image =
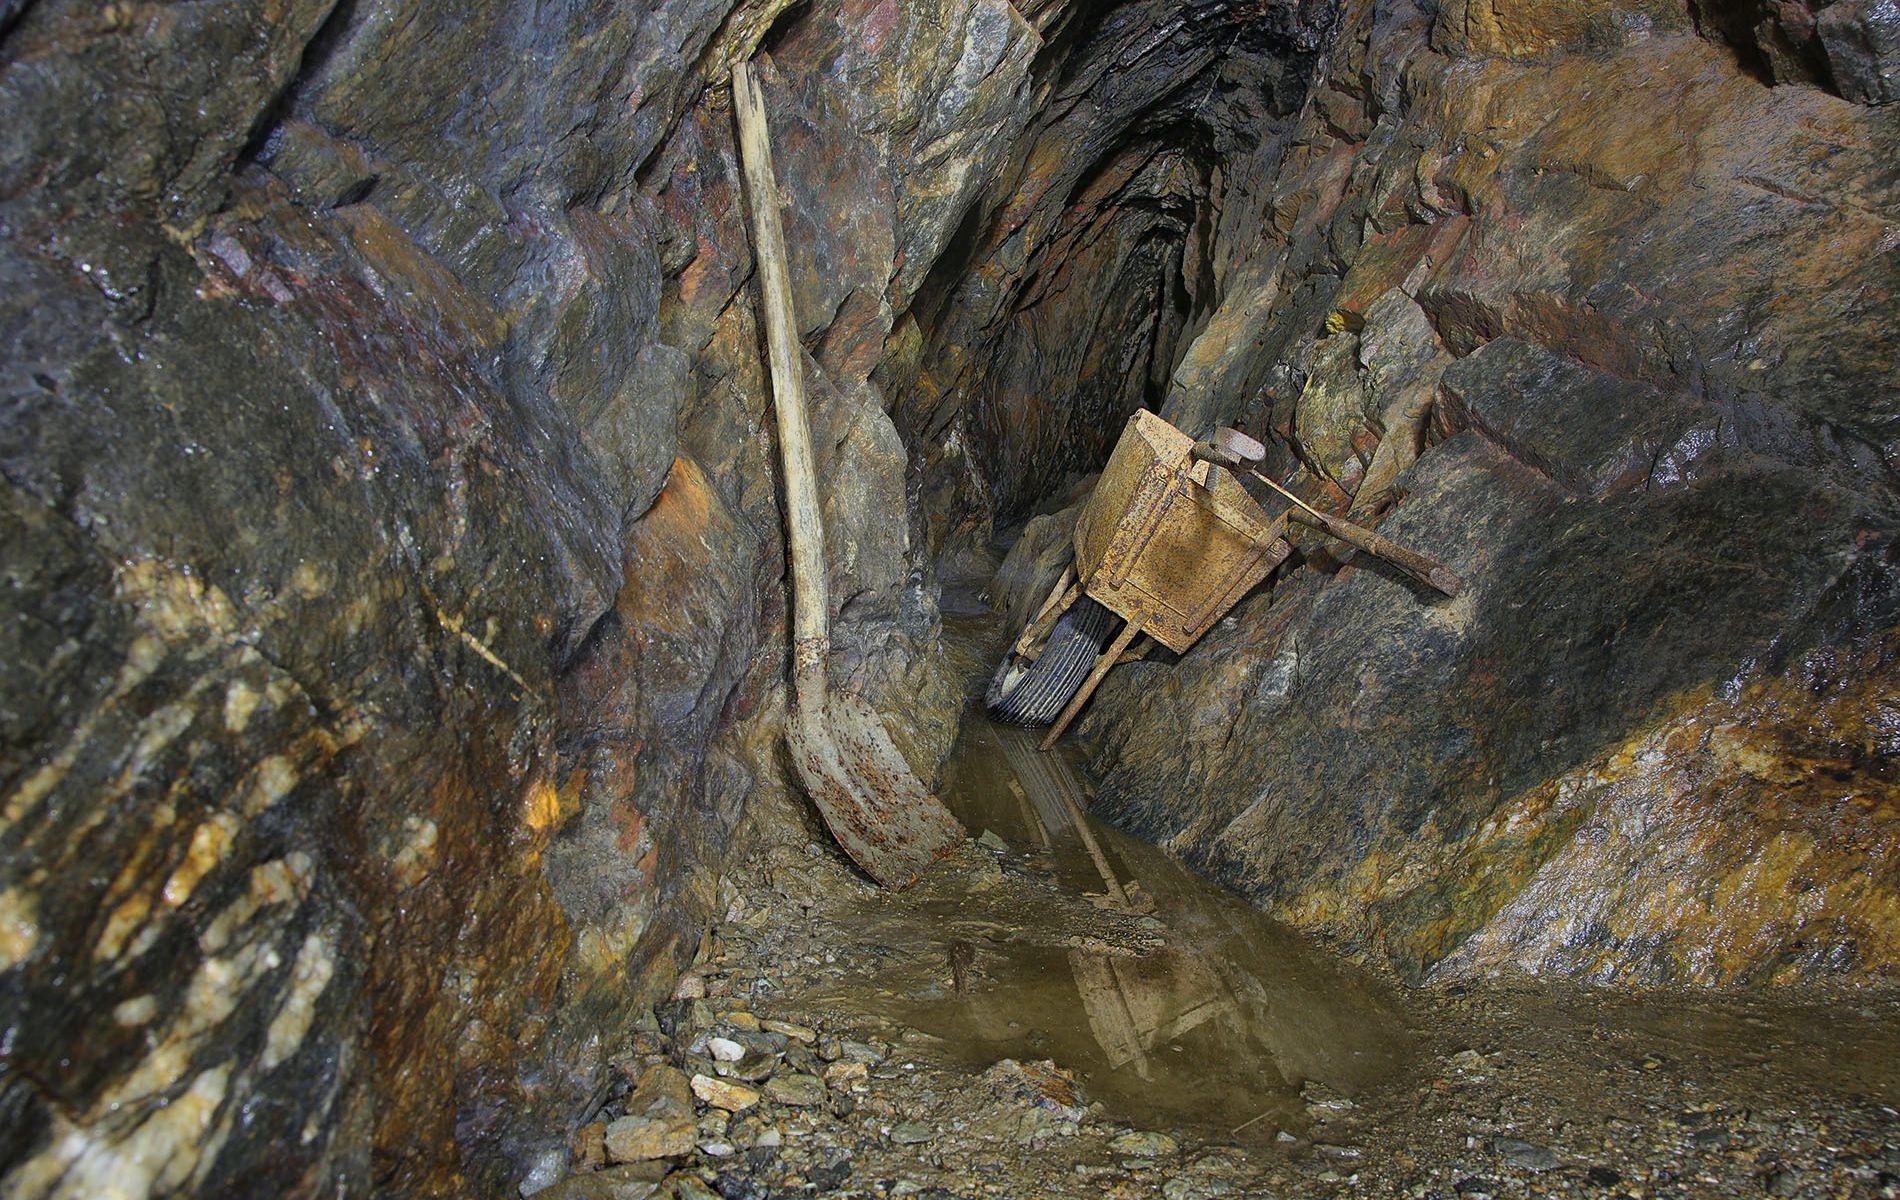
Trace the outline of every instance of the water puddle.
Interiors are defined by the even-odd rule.
[[[1201,879],[1157,847],[1132,838],[1087,817],[1085,777],[1067,752],[1039,753],[1036,732],[1001,726],[972,713],[947,771],[944,798],[973,833],[992,831],[1005,843],[1004,857],[1051,874],[1063,887],[1110,911],[1152,915],[1171,931],[1164,946],[1138,955],[1067,947],[1004,945],[985,966],[983,986],[907,1007],[903,1019],[942,1038],[973,1067],[1005,1057],[1050,1058],[1078,1072],[1091,1094],[1131,1119],[1193,1126],[1266,1142],[1305,1123],[1300,1088],[1310,1080],[1351,1097],[1395,1076],[1407,1058],[1408,1035],[1375,981],[1317,953],[1236,898]]]
[[[804,910],[806,932],[773,946],[761,992],[796,1018],[893,1043],[889,1073],[941,1065],[968,1082],[1000,1060],[1052,1061],[1073,1072],[1112,1123],[1193,1133],[1206,1142],[1278,1151],[1259,1157],[1277,1187],[1285,1171],[1317,1179],[1435,1180],[1441,1191],[1488,1171],[1542,1172],[1554,1154],[1574,1177],[1683,1178],[1795,1177],[1830,1129],[1858,1129],[1869,1146],[1885,1139],[1900,1081],[1893,993],[1809,990],[1787,996],[1596,990],[1561,981],[1488,979],[1412,991],[1330,954],[1193,873],[1165,852],[1088,817],[1089,779],[1072,749],[1038,752],[1039,732],[998,725],[971,711],[946,768],[942,796],[977,841],[908,890],[773,887]],[[946,620],[954,668],[977,679],[992,656],[981,615]],[[927,1094],[900,1111],[929,1110]]]
[[[978,1071],[1001,1059],[1052,1060],[1078,1074],[1089,1097],[1102,1101],[1112,1117],[1151,1128],[1179,1126],[1231,1141],[1271,1144],[1284,1131],[1304,1135],[1308,1120],[1300,1089],[1311,1081],[1344,1096],[1363,1096],[1405,1076],[1413,1039],[1388,991],[1367,974],[1318,952],[1237,898],[1198,877],[1158,847],[1133,839],[1087,816],[1087,777],[1071,750],[1037,751],[1040,732],[1003,726],[972,710],[945,770],[942,796],[972,835],[982,835],[1006,878],[1054,883],[1055,888],[1001,888],[1002,901],[970,872],[944,871],[905,894],[880,896],[863,911],[833,916],[864,935],[880,966],[809,986],[802,999],[843,1016],[897,1023],[921,1035],[912,1048],[937,1060]],[[990,619],[952,619],[948,647],[966,675],[987,673],[988,639],[973,633]],[[1115,928],[1143,936],[1077,937],[1075,911],[1112,917]]]

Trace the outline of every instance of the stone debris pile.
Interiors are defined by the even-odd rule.
[[[695,998],[659,1005],[615,1066],[616,1078],[598,1114],[573,1134],[561,1180],[530,1179],[522,1192],[546,1200],[760,1200],[779,1196],[928,1197],[1021,1195],[1034,1182],[1035,1194],[1164,1195],[1173,1200],[1241,1194],[1237,1177],[1245,1170],[1236,1150],[1211,1151],[1179,1136],[1114,1123],[1086,1097],[1074,1074],[1052,1061],[1000,1060],[974,1077],[903,1057],[890,1041],[854,1038],[853,1031],[763,1017],[737,1001]]]

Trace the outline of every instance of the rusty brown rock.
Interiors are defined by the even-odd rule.
[[[745,1086],[703,1075],[694,1075],[691,1081],[692,1093],[703,1103],[726,1112],[738,1113],[754,1107],[762,1097],[759,1091]]]
[[[691,1151],[698,1134],[693,1109],[693,1092],[689,1078],[680,1070],[662,1063],[646,1068],[623,1106],[626,1114],[607,1125],[603,1138],[608,1159],[618,1164],[681,1156]]]

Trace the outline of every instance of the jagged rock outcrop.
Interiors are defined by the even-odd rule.
[[[1449,558],[1473,583],[1455,606],[1433,606],[1324,551],[1182,661],[1121,671],[1084,730],[1108,771],[1107,808],[1283,913],[1426,971],[1532,967],[1607,978],[1726,980],[1888,970],[1894,962],[1892,636],[1895,621],[1892,194],[1893,9],[1888,0],[1717,14],[1659,3],[1378,5],[940,0],[146,4],[0,0],[0,1028],[0,1190],[8,1193],[509,1195],[582,1115],[629,1021],[695,948],[747,812],[788,787],[778,751],[786,644],[775,456],[723,64],[756,51],[772,107],[827,505],[840,680],[879,703],[920,772],[934,773],[962,701],[941,654],[934,574],[984,570],[997,526],[1068,503],[1139,403],[1188,424],[1243,419],[1313,491]],[[1797,886],[1800,906],[1749,902]]]
[[[391,6],[90,7],[42,3],[25,10],[0,44],[0,107],[7,115],[4,252],[6,577],[5,902],[5,1190],[14,1195],[503,1192],[529,1137],[583,1087],[629,998],[653,987],[707,900],[703,863],[731,834],[739,781],[632,781],[589,771],[584,736],[674,733],[646,716],[572,709],[588,692],[584,667],[629,633],[605,621],[661,510],[647,511],[674,468],[687,359],[657,338],[662,249],[630,193],[632,168],[665,126],[623,102],[640,84],[641,38],[626,15],[595,30],[525,22],[504,3],[420,20]],[[730,655],[704,664],[663,645],[647,656],[715,701],[739,697],[772,569],[765,562],[676,589],[709,634],[729,629]],[[628,826],[620,906],[668,909],[668,923],[576,906],[561,872],[563,823],[600,809]],[[637,838],[639,821],[696,797],[708,811],[658,856]],[[722,12],[672,20],[666,36],[711,38]],[[605,979],[623,993],[606,1015],[571,1001]],[[653,709],[655,680],[615,680]],[[599,941],[640,950],[631,962],[591,952]]]
[[[1113,674],[1081,729],[1107,776],[1100,808],[1291,920],[1393,961],[1412,976],[1509,970],[1645,983],[1754,983],[1900,973],[1900,814],[1891,803],[1900,762],[1892,684],[1900,664],[1900,381],[1887,342],[1897,323],[1892,172],[1900,146],[1891,114],[1800,84],[1769,87],[1665,5],[1353,5],[1260,219],[1271,230],[1176,373],[1164,413],[1187,425],[1232,419],[1271,438],[1282,478],[1295,468],[1309,495],[1450,563],[1469,584],[1453,602],[1418,594],[1379,567],[1307,539],[1304,568],[1248,602],[1179,663],[1133,665]]]

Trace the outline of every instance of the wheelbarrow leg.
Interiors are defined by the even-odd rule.
[[[1076,583],[1074,567],[1070,566],[1064,569],[1054,586],[1037,612],[1032,622],[1039,621],[1066,596],[1072,584]]]
[[[1012,648],[1011,654],[1033,661],[1032,647],[1079,598],[1082,593],[1080,585],[1074,578],[1073,569],[1066,570],[1052,592]]]
[[[1126,622],[1114,641],[1098,658],[1093,668],[1039,746],[1042,751],[1050,750],[1079,713],[1110,668],[1114,666],[1141,631],[1141,623],[1137,618]]]

